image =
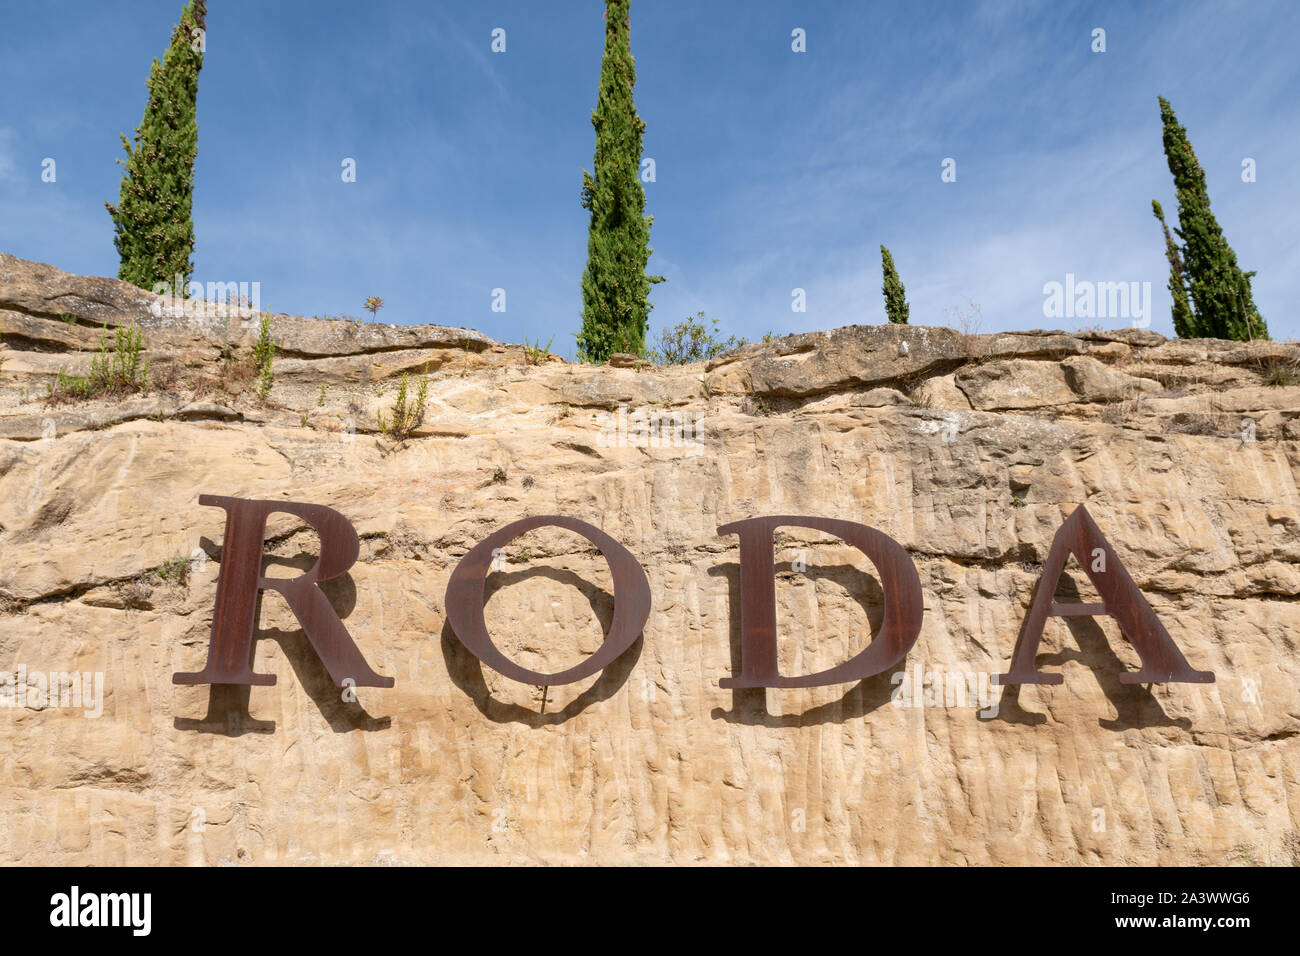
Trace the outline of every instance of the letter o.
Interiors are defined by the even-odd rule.
[[[448,621],[460,642],[483,663],[511,679],[537,687],[573,683],[602,670],[626,651],[641,633],[649,615],[651,603],[649,583],[643,568],[630,552],[600,529],[578,519],[562,516],[537,516],[518,520],[488,536],[469,551],[453,571],[448,583],[445,600]],[[494,550],[502,547],[528,531],[545,526],[559,527],[575,532],[597,546],[606,560],[612,574],[614,597],[614,613],[611,627],[601,647],[583,662],[556,674],[541,674],[518,665],[501,653],[488,633],[484,616],[485,585]]]

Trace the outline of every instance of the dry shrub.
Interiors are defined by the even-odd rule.
[[[1164,432],[1168,434],[1219,435],[1219,427],[1216,419],[1212,414],[1202,411],[1176,412],[1164,425]]]
[[[959,333],[959,342],[966,362],[970,364],[978,364],[987,358],[989,350],[989,343],[980,333],[982,325],[982,312],[979,305],[968,299],[967,308],[953,307],[946,310],[950,317],[949,326]]]
[[[249,390],[259,371],[257,363],[251,356],[236,359],[232,354],[227,353],[216,364],[213,372],[200,374],[194,380],[193,388],[195,397],[213,397],[234,398],[242,395]]]
[[[1265,385],[1271,387],[1289,387],[1300,385],[1300,348],[1296,348],[1292,357],[1275,355],[1257,360],[1256,367]]]
[[[1109,424],[1118,425],[1135,421],[1149,414],[1151,410],[1147,404],[1148,396],[1131,387],[1126,389],[1124,397],[1118,401],[1107,404],[1103,409],[1100,415],[1101,420]]]
[[[1220,435],[1222,431],[1220,420],[1221,408],[1216,395],[1210,393],[1199,396],[1193,408],[1176,413],[1164,423],[1164,431],[1169,434]]]

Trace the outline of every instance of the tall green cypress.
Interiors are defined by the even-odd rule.
[[[905,288],[897,273],[891,253],[885,246],[881,245],[883,281],[882,291],[884,296],[886,312],[890,323],[898,324],[908,324],[909,306],[905,297]]]
[[[1181,338],[1198,337],[1197,326],[1191,309],[1187,287],[1185,267],[1180,255],[1178,246],[1166,222],[1161,205],[1158,201],[1152,200],[1153,215],[1161,224],[1166,243],[1166,254],[1170,267],[1170,277],[1167,287],[1172,297],[1172,320],[1176,335]]]
[[[1178,203],[1179,226],[1177,233],[1184,242],[1182,259],[1189,282],[1190,296],[1195,315],[1194,326],[1197,336],[1243,341],[1269,338],[1267,327],[1254,302],[1250,280],[1256,273],[1242,271],[1211,210],[1204,173],[1195,156],[1184,127],[1180,125],[1168,101],[1159,97],[1163,126],[1163,143],[1169,169],[1173,175]]]
[[[183,9],[161,64],[154,59],[147,85],[149,96],[141,125],[135,129],[134,147],[124,134],[121,139],[127,158],[121,186],[118,205],[104,203],[115,224],[115,245],[120,257],[119,278],[149,290],[158,282],[172,283],[178,273],[187,284],[193,270],[194,231],[191,215],[197,140],[196,101],[206,19],[206,0],[191,0]]]
[[[583,324],[578,340],[578,356],[587,361],[604,362],[613,351],[644,355],[650,285],[664,280],[663,276],[647,276],[645,271],[650,253],[649,238],[653,217],[644,215],[645,193],[639,177],[644,124],[637,115],[634,102],[635,66],[630,50],[629,0],[606,0],[605,37],[597,105],[591,116],[596,135],[593,176],[584,170],[581,203],[590,213],[587,265],[582,278]]]
[[[1180,338],[1197,338],[1196,317],[1192,315],[1192,305],[1187,296],[1187,268],[1178,252],[1178,243],[1174,241],[1174,234],[1169,232],[1169,225],[1165,220],[1165,210],[1152,198],[1151,203],[1151,211],[1160,223],[1160,228],[1165,230],[1165,258],[1169,260],[1169,295],[1174,301],[1174,334]]]

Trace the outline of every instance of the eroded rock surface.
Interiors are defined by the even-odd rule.
[[[32,701],[0,710],[0,861],[19,864],[555,862],[1294,864],[1300,851],[1300,662],[1300,392],[1295,345],[1168,341],[1148,331],[965,335],[948,328],[855,326],[747,346],[706,363],[673,368],[530,364],[527,350],[457,328],[391,326],[275,316],[274,388],[259,401],[250,360],[257,316],[163,315],[149,293],[0,255],[0,697],[23,672],[102,672],[103,716]],[[901,668],[855,686],[731,693],[717,685],[735,666],[739,622],[736,538],[716,535],[719,524],[761,514],[805,514],[857,520],[894,536],[915,558],[927,608],[922,634]],[[492,530],[537,513],[573,515],[605,529],[640,559],[650,579],[654,606],[641,641],[603,675],[543,693],[481,668],[446,628],[444,591],[455,562]],[[269,593],[261,604],[255,668],[278,683],[249,689],[174,686],[172,672],[200,670],[206,656],[225,515],[197,504],[201,493],[313,502],[339,509],[362,535],[361,560],[325,590],[369,663],[397,686],[357,689],[354,701],[331,684],[284,601]],[[1120,685],[1138,658],[1108,617],[1049,620],[1039,661],[1065,683],[1008,689],[988,715],[956,692],[1007,669],[1054,530],[1084,502],[1193,666],[1217,673],[1214,685]],[[487,624],[505,653],[534,670],[557,672],[595,651],[612,612],[608,569],[584,539],[550,528],[513,541],[488,581]],[[782,671],[795,675],[838,664],[866,645],[881,616],[881,593],[869,560],[834,538],[789,527],[775,541]],[[86,370],[103,324],[142,327],[154,384],[144,395],[47,403],[58,370]],[[316,536],[283,514],[270,522],[267,575],[295,576],[314,562]],[[400,378],[430,370],[425,418],[404,441],[379,434],[378,412],[390,420]],[[900,690],[917,688],[940,671],[934,706],[895,706]],[[1072,563],[1060,600],[1095,600],[1089,580]]]

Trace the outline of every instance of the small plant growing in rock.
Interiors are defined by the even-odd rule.
[[[930,409],[934,407],[934,397],[930,390],[923,387],[925,383],[923,379],[920,383],[916,384],[905,390],[905,393],[917,408]]]
[[[507,473],[504,468],[498,467],[494,471],[492,478],[492,483],[497,484],[502,484],[507,482],[508,478]]]
[[[134,324],[116,327],[113,336],[113,343],[110,348],[107,324],[102,328],[98,350],[92,358],[90,369],[85,376],[72,375],[61,369],[54,384],[48,387],[47,399],[53,400],[61,397],[92,398],[148,391],[149,358],[143,356],[143,334]]]
[[[529,343],[527,336],[525,336],[524,344],[526,364],[533,365],[538,365],[547,359],[550,354],[550,345],[553,343],[554,335],[544,346],[540,344],[540,336],[536,343]]]
[[[384,303],[382,298],[374,296],[370,296],[365,299],[364,304],[364,308],[371,313],[373,321],[379,309],[383,307]]]
[[[1300,357],[1289,359],[1281,357],[1274,357],[1270,359],[1260,360],[1256,363],[1265,385],[1271,387],[1287,387],[1300,385]]]
[[[1176,413],[1163,423],[1163,431],[1168,434],[1184,434],[1206,436],[1216,436],[1220,433],[1217,420],[1211,412],[1194,410]]]
[[[320,387],[318,402],[318,407],[322,407],[325,405],[328,385],[322,384]]]
[[[427,365],[418,385],[415,400],[410,402],[408,395],[408,377],[404,372],[400,382],[391,415],[386,417],[382,408],[377,411],[377,423],[381,434],[399,441],[408,437],[410,433],[423,422],[426,406],[429,380]]]
[[[240,396],[249,386],[249,382],[257,375],[257,363],[251,355],[246,354],[237,360],[233,345],[226,343],[221,346],[218,359],[210,372],[206,370],[195,374],[190,382],[196,396],[213,394],[228,397]]]
[[[128,610],[141,610],[151,607],[148,600],[152,593],[152,586],[150,582],[151,572],[145,572],[132,581],[119,583],[116,588],[118,595],[123,607]]]
[[[957,330],[960,334],[961,345],[967,362],[978,363],[987,358],[987,348],[981,344],[979,337],[982,321],[981,307],[972,300],[967,300],[970,311],[966,311],[959,307],[953,307],[946,310],[952,317],[951,327]]]
[[[124,608],[135,610],[146,609],[151,606],[149,599],[155,587],[172,584],[183,586],[188,583],[191,570],[190,558],[183,554],[176,554],[155,568],[142,571],[135,579],[119,583],[116,588]]]
[[[1265,384],[1271,387],[1287,387],[1300,385],[1300,364],[1279,364],[1269,367],[1266,371],[1264,377]]]
[[[706,325],[704,312],[698,312],[696,318],[689,317],[670,329],[660,330],[657,347],[646,349],[647,358],[659,365],[684,364],[711,359],[718,355],[747,344],[747,339],[731,336],[724,340],[716,336],[718,318],[712,318]]]
[[[258,389],[258,396],[265,400],[271,389],[273,380],[272,367],[275,351],[275,347],[271,337],[271,327],[272,319],[269,313],[263,313],[259,325],[259,337],[254,349],[254,357],[259,376]]]
[[[189,558],[183,554],[178,554],[163,562],[154,572],[158,579],[164,582],[172,582],[183,585],[188,582],[191,567]]]
[[[59,319],[66,324],[76,324],[76,316],[72,313],[60,313]]]

